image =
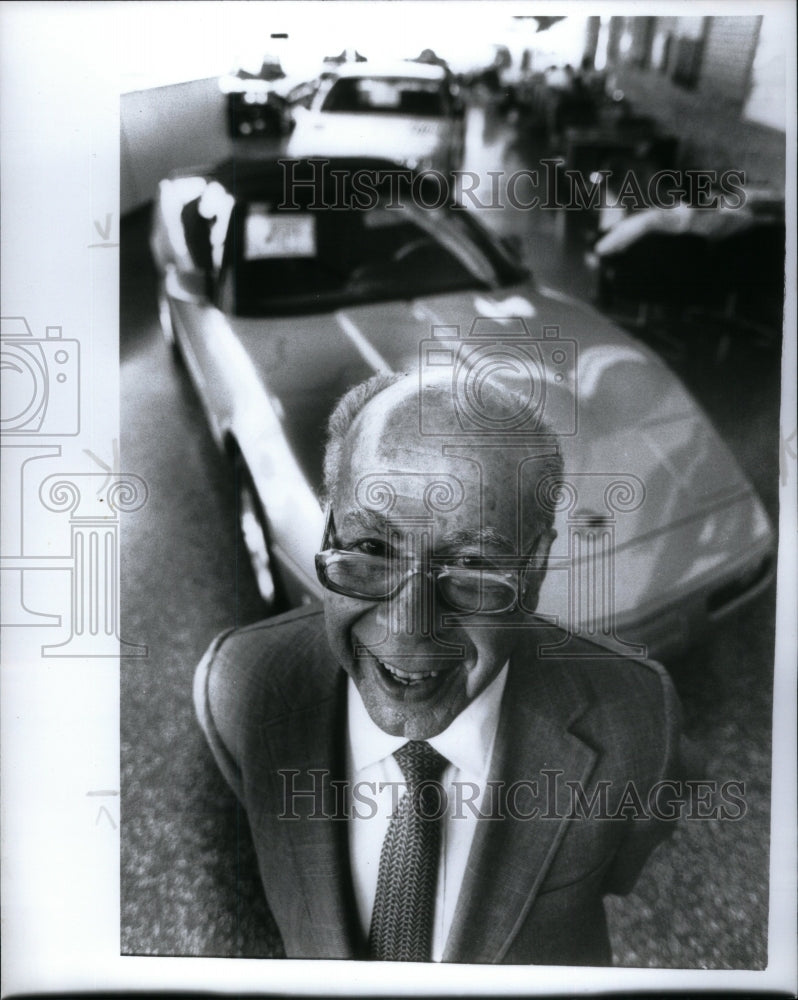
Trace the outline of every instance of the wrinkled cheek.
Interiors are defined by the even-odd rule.
[[[329,645],[339,662],[348,669],[354,660],[353,639],[351,632],[354,625],[373,608],[373,604],[356,601],[327,591],[324,596],[325,626]]]
[[[483,629],[475,628],[469,632],[469,641],[474,651],[473,665],[467,671],[465,680],[466,694],[469,702],[474,699],[498,674],[509,658],[514,644],[505,631],[504,636],[491,625]]]

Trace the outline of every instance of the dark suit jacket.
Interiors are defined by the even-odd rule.
[[[548,626],[525,633],[525,652],[513,656],[505,688],[490,777],[501,782],[536,781],[543,790],[556,770],[557,803],[544,801],[536,820],[479,818],[444,958],[448,962],[527,964],[611,964],[611,955],[602,900],[603,893],[629,891],[654,845],[668,833],[672,824],[634,817],[634,807],[619,819],[575,818],[569,781],[578,783],[588,797],[598,786],[606,789],[609,816],[614,813],[631,781],[644,804],[649,788],[660,779],[674,777],[679,708],[668,674],[655,663],[618,657],[601,646],[570,638],[567,656],[538,657],[539,644],[567,638],[561,630]],[[268,902],[281,932],[288,958],[365,958],[364,941],[357,925],[349,870],[346,822],[336,818],[335,780],[345,780],[346,675],[332,659],[325,637],[323,615],[319,609],[304,609],[218,636],[196,671],[195,698],[199,719],[222,772],[247,811]],[[296,789],[317,788],[325,803],[308,795],[285,806],[287,781]],[[519,793],[514,804],[521,812],[531,812],[531,803]],[[279,818],[289,812],[302,816],[298,819]]]

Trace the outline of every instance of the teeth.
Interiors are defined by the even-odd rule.
[[[412,672],[404,671],[381,661],[379,661],[382,667],[395,679],[402,683],[409,684],[417,683],[430,678],[438,677],[439,671],[430,671],[422,672],[418,671]]]

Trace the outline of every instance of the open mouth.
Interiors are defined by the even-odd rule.
[[[457,674],[461,662],[455,661],[444,666],[437,662],[434,668],[408,670],[380,659],[370,652],[369,656],[374,671],[383,689],[391,694],[404,700],[426,699],[445,690]]]
[[[464,650],[458,650],[452,655],[420,644],[411,652],[395,651],[386,652],[383,658],[361,640],[357,634],[352,634],[352,649],[361,677],[371,679],[384,694],[399,702],[414,702],[447,697],[447,693],[469,669],[469,662]]]
[[[393,680],[400,684],[407,686],[417,686],[422,684],[426,681],[437,677],[446,671],[440,670],[418,671],[405,671],[393,665],[377,659],[378,666]]]

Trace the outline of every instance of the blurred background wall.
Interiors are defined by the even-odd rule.
[[[778,17],[756,16],[602,18],[596,56],[597,67],[603,60],[612,74],[612,84],[637,107],[654,117],[663,130],[680,135],[681,168],[744,169],[748,185],[782,186],[785,178],[785,42]]]
[[[215,77],[126,93],[121,96],[120,119],[120,210],[123,214],[143,205],[154,197],[158,182],[174,168],[215,162],[230,154],[230,144],[225,131],[224,99]]]
[[[453,72],[466,74],[493,61],[499,48],[506,50],[511,75],[539,72],[548,66],[589,62],[595,70],[606,74],[608,88],[656,121],[662,131],[680,136],[680,169],[745,170],[747,185],[783,186],[785,174],[785,40],[779,15],[636,17],[567,16],[540,30],[540,18],[520,16],[484,4],[428,6],[369,4],[353,33],[351,20],[345,33],[331,5],[308,5],[305,19],[293,4],[276,13],[274,5],[228,3],[222,4],[160,4],[147,20],[129,15],[119,31],[139,33],[143,57],[123,76],[129,88],[121,97],[121,209],[124,214],[153,198],[158,180],[173,168],[215,161],[233,152],[224,127],[224,97],[215,80],[235,65],[256,64],[268,49],[275,54],[290,75],[312,77],[324,56],[353,45],[374,60],[389,54],[411,56],[430,46],[448,61]]]

